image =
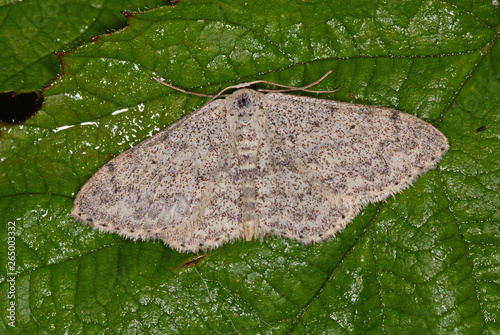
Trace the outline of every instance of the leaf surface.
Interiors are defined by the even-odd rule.
[[[45,90],[43,110],[22,125],[0,127],[0,243],[4,251],[9,242],[9,227],[15,227],[15,276],[4,265],[0,271],[0,309],[9,309],[9,278],[15,278],[16,327],[9,326],[8,313],[0,317],[0,330],[12,333],[213,333],[332,333],[339,334],[462,333],[475,334],[500,332],[500,172],[500,162],[499,9],[488,2],[392,1],[339,1],[335,3],[313,0],[291,3],[255,0],[223,2],[186,0],[173,7],[164,7],[134,15],[125,29],[103,36],[62,56],[63,74]],[[183,270],[176,268],[194,255],[177,253],[157,241],[135,242],[110,234],[99,233],[74,221],[69,215],[77,190],[109,159],[144,140],[202,105],[207,100],[183,94],[159,85],[151,76],[160,76],[173,85],[197,92],[213,93],[233,84],[259,79],[299,87],[315,80],[333,67],[337,71],[318,85],[318,89],[334,89],[344,83],[341,90],[324,98],[389,107],[412,114],[436,126],[449,138],[451,148],[437,168],[424,175],[410,188],[381,203],[369,205],[334,239],[309,246],[279,238],[227,244],[213,251],[197,265]],[[8,254],[1,252],[0,264],[8,264]]]

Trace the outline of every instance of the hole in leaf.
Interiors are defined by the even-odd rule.
[[[35,92],[23,93],[6,92],[8,93],[0,93],[0,122],[5,122],[11,124],[20,124],[24,122],[29,118],[36,114],[36,113],[40,108],[43,102],[43,97],[38,95]]]

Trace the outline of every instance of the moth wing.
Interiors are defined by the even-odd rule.
[[[224,178],[236,173],[237,159],[227,151],[229,138],[225,115],[224,101],[218,100],[210,103],[143,142],[123,153],[102,167],[82,188],[75,199],[72,215],[78,220],[102,231],[113,232],[135,239],[160,238],[172,247],[181,251],[195,251],[215,246],[241,235],[240,218],[240,208],[235,201],[239,201],[239,190],[236,185],[223,182]]]
[[[267,129],[270,144],[261,152],[268,160],[267,176],[262,175],[259,186],[260,198],[258,206],[264,226],[260,235],[269,231],[306,242],[316,241],[332,235],[356,215],[363,204],[382,200],[408,186],[421,174],[434,167],[448,149],[448,142],[444,135],[432,126],[411,115],[390,109],[274,93],[263,96],[263,108],[267,117]],[[276,185],[273,192],[265,185]]]
[[[411,184],[421,174],[435,167],[448,148],[447,138],[431,125],[411,115],[391,109],[281,94],[265,95],[268,123],[277,136],[281,138],[292,152],[322,184],[328,185],[331,190],[342,197],[351,197],[364,203],[379,201],[397,192]]]
[[[258,237],[262,237],[268,234],[280,235],[306,243],[316,242],[332,236],[338,231],[344,228],[347,223],[356,216],[362,204],[347,201],[337,196],[327,187],[321,184],[317,179],[295,155],[280,137],[268,132],[269,145],[262,146],[255,180],[256,188],[256,210],[259,221],[254,233]]]

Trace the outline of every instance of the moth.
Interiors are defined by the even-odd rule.
[[[194,112],[108,162],[82,187],[75,200],[71,216],[101,231],[116,233],[134,239],[160,239],[173,249],[183,252],[194,252],[215,248],[226,242],[242,239],[262,238],[267,235],[279,235],[308,244],[331,238],[356,216],[365,204],[381,201],[411,185],[420,175],[435,167],[449,148],[447,138],[431,125],[411,115],[390,109],[280,93],[266,93],[246,88],[241,83],[233,93],[222,99],[214,99]],[[329,72],[318,81],[297,90],[306,90],[324,78]]]

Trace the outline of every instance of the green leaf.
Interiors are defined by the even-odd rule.
[[[8,311],[10,301],[15,301],[15,327],[9,326],[8,312],[0,314],[0,330],[12,333],[262,333],[479,334],[500,332],[500,162],[499,9],[487,1],[450,3],[438,1],[304,1],[291,3],[275,0],[220,1],[184,0],[174,7],[165,7],[134,15],[125,29],[103,36],[62,56],[63,74],[44,91],[44,109],[23,125],[0,127],[0,265],[0,310]],[[227,244],[213,251],[197,265],[184,269],[176,268],[194,255],[177,253],[158,241],[134,242],[111,234],[99,233],[74,221],[69,215],[75,195],[88,178],[110,159],[198,108],[207,100],[182,94],[158,84],[151,76],[159,76],[178,87],[211,94],[236,83],[262,79],[296,87],[312,82],[333,67],[337,71],[317,86],[321,89],[333,89],[345,83],[340,91],[324,98],[389,107],[408,112],[437,126],[448,137],[451,147],[438,167],[424,175],[410,188],[384,202],[367,206],[335,239],[307,246],[282,238]],[[15,272],[8,269],[9,226],[15,243]],[[15,278],[15,299],[8,298],[11,278]]]
[[[0,47],[2,51],[0,55],[0,62],[2,69],[0,76],[0,92],[13,91],[19,92],[38,91],[53,80],[61,71],[60,62],[55,52],[63,52],[68,51],[94,36],[108,31],[117,29],[126,25],[127,19],[119,11],[131,11],[155,7],[165,3],[165,1],[155,0],[129,1],[117,0],[105,1],[99,0],[95,1],[51,0],[42,2],[34,0],[14,1],[0,1]]]

